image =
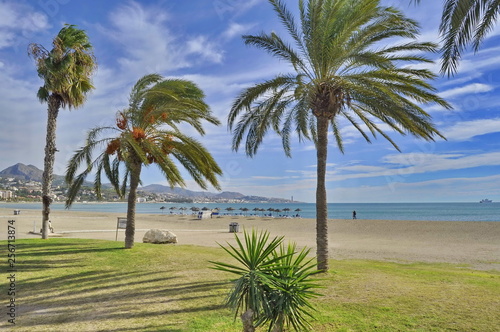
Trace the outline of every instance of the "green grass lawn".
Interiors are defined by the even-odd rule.
[[[210,260],[232,262],[223,249],[180,245],[158,245],[137,243],[133,250],[122,249],[122,242],[54,238],[49,240],[16,240],[16,324],[12,331],[235,331],[241,331],[241,324],[223,304],[230,287],[231,276],[222,272],[210,269]],[[358,260],[341,261],[331,260],[331,273],[321,275],[323,288],[318,291],[324,295],[312,301],[316,309],[316,321],[311,322],[316,331],[500,331],[500,273],[471,270],[462,266],[443,264],[403,264]],[[0,327],[9,327],[5,313],[9,298],[5,281],[8,276],[6,241],[0,241],[4,254],[0,264],[2,311]]]

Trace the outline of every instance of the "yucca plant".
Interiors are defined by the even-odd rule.
[[[235,319],[240,313],[244,332],[253,332],[257,326],[269,324],[268,331],[282,331],[284,327],[291,327],[297,331],[307,330],[309,325],[305,319],[313,317],[310,313],[312,307],[308,300],[313,297],[320,295],[310,290],[319,286],[309,277],[318,272],[315,268],[314,259],[306,259],[309,249],[304,249],[297,254],[295,244],[290,244],[286,248],[283,244],[283,237],[276,237],[270,240],[268,231],[258,233],[255,229],[250,233],[244,230],[243,241],[236,235],[236,246],[229,244],[225,247],[220,245],[231,257],[237,260],[239,264],[235,265],[221,262],[212,262],[215,269],[231,273],[240,277],[235,282],[226,302],[235,312]]]
[[[269,308],[272,310],[266,314],[266,323],[269,322],[269,330],[274,332],[283,331],[283,328],[292,328],[297,331],[309,330],[310,326],[307,320],[313,318],[311,313],[314,309],[308,300],[320,295],[312,290],[319,287],[315,279],[311,279],[311,276],[319,272],[316,268],[314,257],[309,257],[310,249],[304,248],[300,251],[298,251],[295,243],[289,243],[287,246],[282,243],[277,251],[273,252],[273,257],[277,258],[271,272],[273,275],[274,288],[270,295],[271,302]]]

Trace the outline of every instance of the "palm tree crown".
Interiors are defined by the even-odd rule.
[[[95,58],[92,52],[92,46],[89,41],[88,37],[84,30],[77,29],[75,25],[70,25],[66,24],[60,31],[53,41],[53,48],[49,51],[39,44],[29,44],[28,53],[36,60],[38,76],[44,80],[44,85],[39,88],[37,96],[41,102],[47,102],[51,94],[58,99],[61,107],[76,108],[83,104],[88,93],[94,88],[91,81],[91,76],[97,67]]]
[[[133,87],[128,108],[117,113],[115,126],[97,127],[89,131],[86,145],[77,151],[68,163],[66,179],[70,186],[66,203],[68,208],[76,198],[78,192],[86,177],[95,170],[94,187],[99,197],[101,193],[101,179],[103,174],[110,180],[117,193],[123,197],[129,184],[127,222],[126,239],[126,247],[131,247],[133,243],[136,188],[139,183],[142,166],[157,165],[171,186],[186,186],[178,165],[182,165],[200,187],[207,190],[208,184],[220,189],[217,178],[222,172],[210,153],[196,140],[181,133],[179,124],[189,125],[202,135],[205,133],[202,124],[203,119],[218,126],[219,121],[211,115],[209,108],[203,101],[204,94],[194,83],[183,80],[170,79],[164,80],[160,75],[152,74],[143,77]],[[81,165],[86,165],[80,175],[76,174]],[[124,165],[124,172],[120,177],[120,165]],[[92,157],[96,148],[100,151],[95,158]]]
[[[436,77],[430,70],[412,67],[406,64],[432,62],[421,53],[437,51],[434,43],[416,41],[419,28],[417,23],[403,16],[401,12],[391,7],[381,7],[378,0],[317,0],[299,1],[300,20],[298,24],[282,0],[269,0],[289,35],[289,41],[282,38],[275,33],[243,36],[245,43],[266,50],[272,55],[290,64],[295,72],[290,74],[282,74],[244,90],[234,101],[228,119],[228,124],[233,133],[233,149],[237,151],[244,140],[245,150],[249,156],[255,155],[266,133],[272,130],[280,136],[285,153],[290,156],[290,138],[294,132],[300,140],[313,140],[317,149],[318,162],[317,213],[318,249],[319,270],[327,269],[327,253],[326,196],[325,181],[328,133],[332,133],[339,149],[343,152],[344,148],[341,133],[341,119],[354,126],[367,141],[379,134],[387,139],[399,150],[398,145],[382,130],[381,123],[403,135],[410,134],[426,140],[433,140],[436,135],[442,137],[430,121],[430,117],[422,108],[423,104],[436,103],[446,108],[451,107],[434,93],[435,89],[426,81]],[[394,44],[395,37],[404,38],[404,42]]]

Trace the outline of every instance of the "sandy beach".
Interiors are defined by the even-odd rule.
[[[331,259],[364,259],[400,262],[441,262],[467,265],[475,269],[500,270],[500,222],[415,221],[331,219],[329,223],[329,235],[330,255]],[[199,220],[193,215],[172,215],[166,214],[137,214],[135,242],[141,242],[145,232],[152,228],[168,230],[177,235],[179,245],[219,246],[216,244],[234,243],[234,233],[229,233],[229,223],[238,222],[240,233],[245,229],[268,230],[273,236],[284,235],[286,241],[294,241],[301,247],[306,246],[315,249],[315,219],[299,219],[259,217],[225,216]],[[66,238],[84,238],[110,240],[114,241],[116,237],[117,218],[125,215],[112,213],[61,211],[51,211],[51,219],[55,232]],[[0,208],[1,240],[6,240],[7,220],[15,220],[17,239],[41,237],[28,232],[35,230],[39,231],[41,224],[41,210],[21,210],[20,215],[15,215],[11,209]],[[124,241],[124,230],[118,230],[118,241]]]

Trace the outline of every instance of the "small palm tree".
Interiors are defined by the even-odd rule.
[[[60,108],[77,108],[83,105],[89,92],[94,88],[91,82],[91,77],[97,66],[88,37],[84,30],[77,29],[75,25],[65,25],[54,39],[52,51],[45,49],[42,45],[33,43],[29,45],[28,53],[36,62],[38,76],[44,81],[44,85],[39,88],[37,95],[40,102],[48,104],[48,114],[44,163],[42,185],[42,200],[43,204],[42,217],[42,239],[48,239],[48,224],[50,212],[50,205],[52,201],[51,189],[53,178],[53,170],[56,151],[56,135],[57,119]]]
[[[450,75],[456,73],[460,58],[462,53],[466,47],[472,44],[473,50],[477,52],[486,36],[493,28],[497,21],[498,16],[500,12],[500,2],[496,0],[445,0],[443,7],[442,18],[439,31],[443,40],[441,72]],[[418,4],[421,0],[413,0]]]
[[[240,277],[234,282],[234,286],[228,297],[227,304],[235,310],[235,318],[240,314],[245,332],[252,332],[260,325],[269,324],[269,331],[283,331],[283,327],[291,327],[298,331],[309,328],[306,319],[312,317],[310,311],[312,307],[308,300],[319,295],[311,290],[318,287],[310,277],[317,272],[311,258],[306,258],[310,250],[304,249],[297,254],[295,245],[291,244],[287,247],[283,246],[283,237],[269,238],[269,233],[252,230],[251,234],[245,231],[243,241],[236,235],[237,247],[228,244],[228,247],[221,246],[231,257],[237,260],[239,264],[235,265],[221,262],[212,262],[215,269],[231,273]]]
[[[233,149],[237,151],[244,140],[246,154],[251,157],[255,155],[266,134],[272,130],[282,138],[282,144],[286,155],[291,156],[290,141],[294,131],[300,141],[313,140],[317,151],[316,228],[318,270],[328,270],[328,239],[326,173],[328,145],[328,135],[332,133],[339,150],[344,152],[340,118],[355,127],[367,141],[379,134],[399,150],[396,144],[379,125],[384,124],[398,133],[405,135],[410,134],[426,140],[434,140],[435,136],[442,136],[430,121],[430,117],[422,108],[422,104],[436,103],[450,109],[449,104],[435,94],[435,89],[425,81],[437,77],[430,70],[413,68],[407,64],[432,62],[420,53],[437,51],[437,44],[416,42],[419,28],[417,23],[407,18],[394,7],[381,7],[378,0],[311,0],[299,2],[300,20],[298,24],[282,0],[269,0],[288,33],[293,44],[283,39],[275,33],[243,36],[245,43],[261,48],[291,65],[295,73],[279,75],[269,80],[246,89],[234,101],[228,119],[229,128],[233,131]],[[411,39],[397,45],[393,44],[396,37]],[[385,47],[384,42],[392,44]]]
[[[110,181],[119,195],[123,197],[129,183],[125,248],[132,248],[134,243],[135,227],[135,206],[142,167],[156,164],[171,186],[186,186],[175,160],[188,171],[198,185],[207,190],[208,183],[219,189],[217,176],[223,173],[211,155],[198,141],[181,133],[178,126],[185,123],[196,129],[201,135],[205,134],[201,121],[205,120],[218,126],[218,120],[212,116],[208,107],[203,100],[204,94],[194,83],[183,80],[164,80],[160,75],[152,74],[143,77],[135,85],[131,93],[128,108],[117,113],[116,126],[94,128],[88,133],[86,145],[77,151],[68,163],[66,179],[69,185],[67,207],[75,200],[79,190],[86,177],[95,169],[94,187],[99,197],[101,192],[101,179],[103,173]],[[76,173],[80,166],[84,166],[84,170],[77,176]],[[125,170],[121,178],[120,174],[120,165],[123,165]],[[96,158],[92,158],[94,151],[101,148]]]

